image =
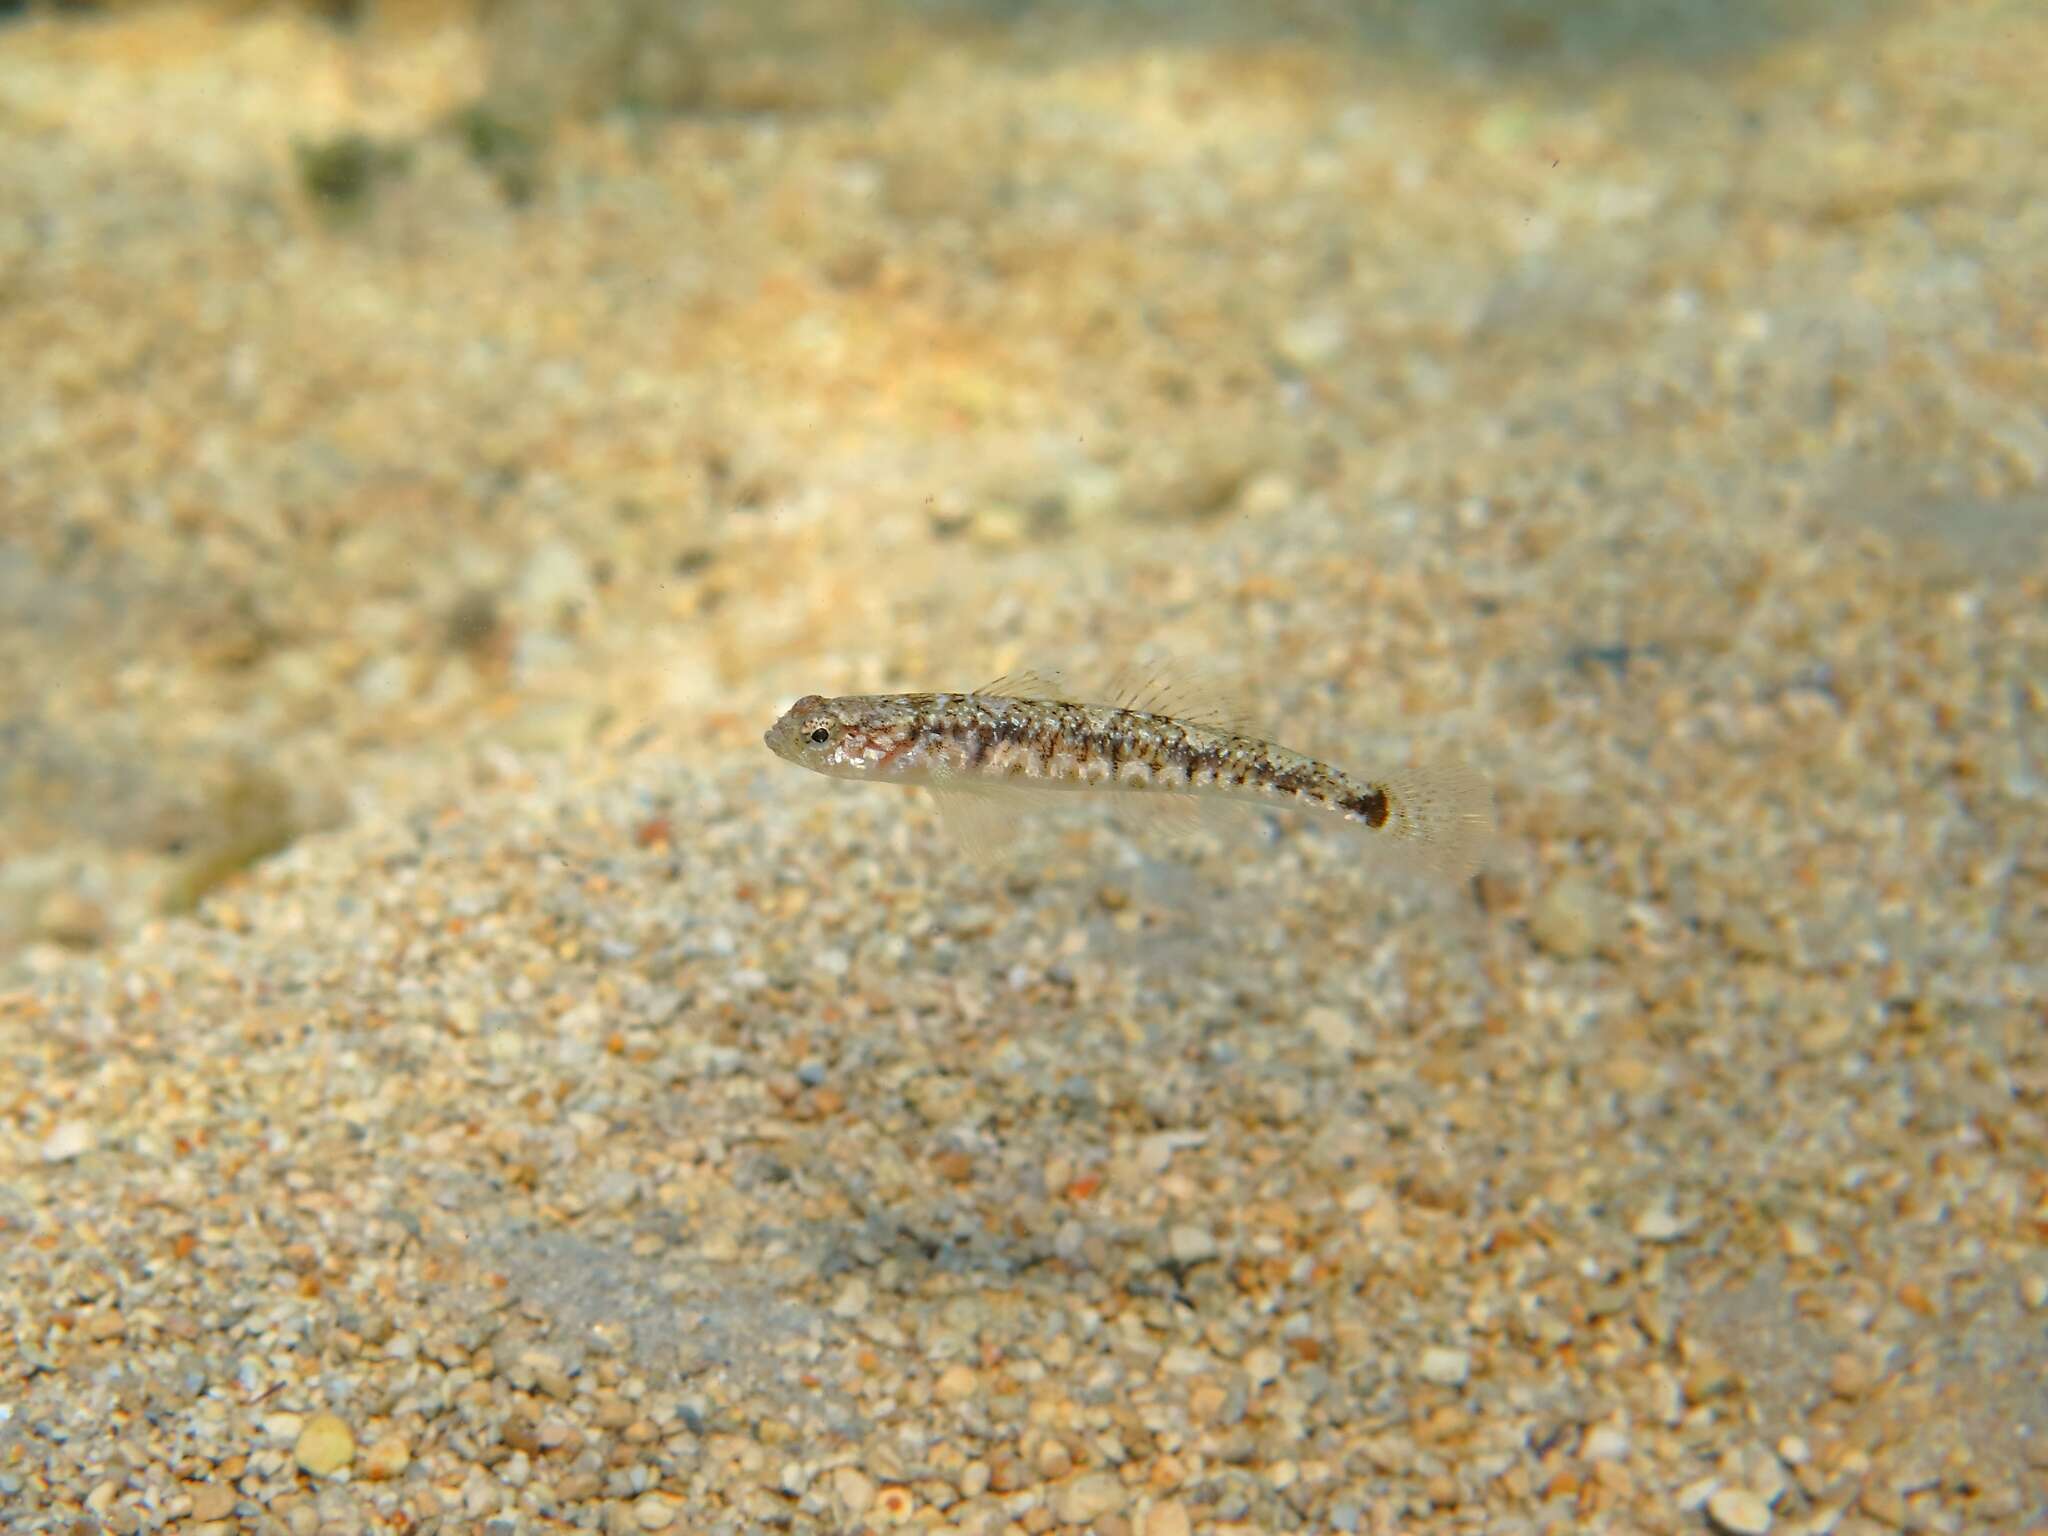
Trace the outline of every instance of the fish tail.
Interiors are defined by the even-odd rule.
[[[1480,869],[1494,830],[1493,794],[1486,777],[1463,763],[1444,762],[1401,770],[1378,780],[1372,788],[1386,796],[1386,818],[1374,833],[1400,861],[1444,878],[1463,879]]]

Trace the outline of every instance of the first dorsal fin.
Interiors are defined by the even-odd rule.
[[[1010,672],[973,690],[977,696],[1045,700],[1063,700],[1067,697],[1064,681],[1058,672],[1046,669],[1026,669]]]

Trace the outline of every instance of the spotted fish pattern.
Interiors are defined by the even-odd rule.
[[[1484,779],[1460,767],[1360,775],[1245,732],[1221,708],[1183,698],[1183,689],[1151,679],[1120,690],[1110,703],[1085,703],[1064,697],[1059,683],[1038,674],[1018,674],[968,692],[799,698],[765,735],[765,742],[778,756],[830,777],[926,787],[955,818],[1016,815],[1020,797],[1040,792],[1087,792],[1293,808],[1342,820],[1372,835],[1388,849],[1452,874],[1473,868],[1491,827],[1491,796]]]

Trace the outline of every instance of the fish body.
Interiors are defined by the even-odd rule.
[[[1348,822],[1394,851],[1449,872],[1471,867],[1491,825],[1490,794],[1483,779],[1457,768],[1363,776],[1243,732],[1220,710],[1202,705],[1175,712],[1173,690],[1141,683],[1116,702],[1089,705],[1057,696],[1056,687],[1033,674],[966,692],[800,698],[764,736],[777,755],[829,777],[927,787],[960,831],[983,843],[1036,792],[1091,792],[1150,805],[1236,803],[1297,809]]]

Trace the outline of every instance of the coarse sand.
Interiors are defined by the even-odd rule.
[[[479,30],[458,7],[121,6],[0,21],[0,1526],[11,1532],[801,1531],[2026,1533],[2048,1514],[2048,9],[2022,4],[1658,7],[1670,26],[1600,31],[1616,7],[1461,4],[1403,26],[1369,8],[896,5],[703,6],[672,71],[650,50],[610,106],[597,30],[541,127],[500,106],[557,34]],[[1270,734],[1356,768],[1460,758],[1494,777],[1501,826],[1485,872],[1455,888],[1406,883],[1340,831],[1254,820],[1238,843],[1155,846],[1089,820],[1046,820],[996,873],[961,860],[918,797],[807,776],[765,752],[759,733],[797,694],[971,685],[1020,665],[1100,670],[1144,652],[1194,663],[1249,695]]]

